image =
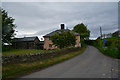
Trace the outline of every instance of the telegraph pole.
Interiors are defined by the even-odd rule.
[[[101,34],[100,39],[102,39],[102,28],[100,26],[100,36]]]

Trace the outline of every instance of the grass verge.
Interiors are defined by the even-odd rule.
[[[105,55],[109,56],[113,58],[119,59],[120,57],[119,58],[120,54],[120,53],[119,53],[117,48],[115,47],[95,47],[100,50],[99,51]]]
[[[7,65],[3,65],[2,68],[2,75],[3,79],[10,78],[14,78],[28,74],[33,73],[31,72],[38,71],[39,70],[47,67],[55,64],[61,62],[65,60],[67,60],[80,54],[85,50],[85,47],[82,47],[79,51],[73,52],[59,56],[49,59],[41,61],[37,61],[30,63],[31,62],[27,63],[22,63]]]

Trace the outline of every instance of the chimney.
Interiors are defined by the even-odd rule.
[[[61,30],[64,29],[64,24],[61,24]]]

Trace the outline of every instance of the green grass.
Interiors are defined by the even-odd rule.
[[[23,54],[27,54],[40,52],[46,52],[48,50],[43,50],[31,49],[13,49],[9,51],[6,51],[2,52],[2,55],[10,55],[17,54],[15,55]]]
[[[37,71],[52,65],[63,61],[71,58],[80,54],[84,51],[85,47],[82,47],[79,51],[73,52],[59,56],[49,59],[41,61],[37,61],[30,63],[32,62],[26,63],[22,63],[7,65],[3,65],[2,68],[2,77],[5,78],[15,78],[19,76],[29,74],[35,71]]]
[[[120,37],[113,37],[111,38],[104,38],[107,40],[120,40]]]
[[[115,47],[97,47],[102,53],[108,56],[110,56],[114,58],[119,58],[120,54],[117,48]]]

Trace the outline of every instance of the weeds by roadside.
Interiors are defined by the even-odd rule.
[[[97,48],[104,54],[108,56],[110,56],[114,58],[119,58],[120,60],[120,38],[116,38],[112,37],[113,38],[106,38],[107,42],[105,43],[102,42],[104,41],[99,39],[95,40],[86,40],[85,43],[89,45],[91,45]]]

